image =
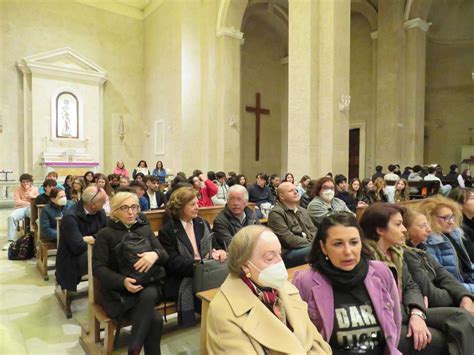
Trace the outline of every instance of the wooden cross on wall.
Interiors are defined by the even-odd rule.
[[[247,106],[245,107],[247,112],[251,112],[255,113],[256,117],[256,148],[255,153],[256,161],[259,161],[259,157],[260,137],[260,114],[269,114],[270,110],[269,109],[265,109],[260,107],[261,102],[260,97],[260,93],[256,93],[256,103],[255,107]]]

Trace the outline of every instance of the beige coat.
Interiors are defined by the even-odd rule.
[[[312,354],[316,355],[331,354],[331,349],[321,336],[309,318],[307,304],[301,300],[298,290],[291,283],[287,282],[279,293],[280,298],[284,306],[288,323],[294,328],[293,332],[274,315],[266,307],[252,292],[244,282],[239,278],[229,275],[210,304],[207,319],[207,349],[210,355],[237,354],[241,355],[254,354],[265,354],[264,346],[272,354]]]

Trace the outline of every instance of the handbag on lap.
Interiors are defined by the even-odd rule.
[[[134,232],[127,232],[116,246],[115,251],[118,262],[119,269],[121,274],[136,279],[136,285],[140,285],[144,286],[153,283],[159,283],[165,276],[165,269],[156,263],[145,273],[141,273],[134,269],[134,264],[140,259],[137,254],[154,250],[149,239],[150,238],[145,238]]]

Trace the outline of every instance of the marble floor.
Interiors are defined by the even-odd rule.
[[[72,304],[73,317],[67,320],[54,295],[54,271],[50,271],[50,281],[44,281],[35,268],[35,258],[27,261],[8,261],[7,251],[0,251],[0,354],[5,355],[42,354],[56,355],[63,354],[85,354],[78,341],[81,330],[80,325],[87,323],[87,297],[75,300]],[[200,331],[199,326],[183,330],[177,328],[176,317],[168,317],[168,321],[165,325],[161,346],[162,354],[199,354],[199,344]],[[127,333],[127,327],[121,336],[121,343],[126,343]],[[126,354],[126,346],[117,350],[113,354]],[[0,247],[7,243],[3,235],[0,239]],[[86,285],[81,284],[80,289],[84,289]]]

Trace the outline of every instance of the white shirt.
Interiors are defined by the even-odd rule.
[[[387,181],[397,181],[401,178],[396,174],[391,172],[389,173],[388,173],[384,176],[384,180]]]
[[[155,192],[150,193],[149,189],[148,191],[147,189],[147,194],[149,197],[150,205],[150,209],[156,209],[160,206],[157,206],[157,202],[155,196]]]

